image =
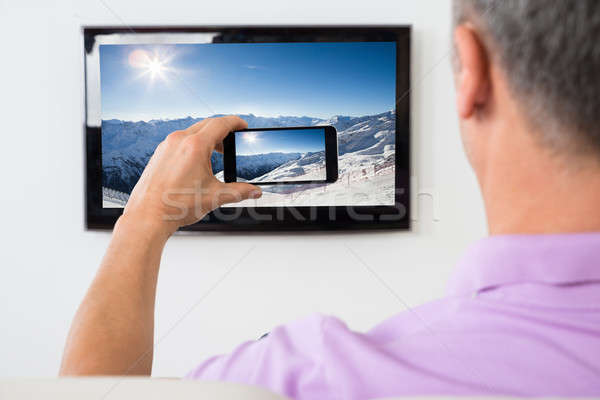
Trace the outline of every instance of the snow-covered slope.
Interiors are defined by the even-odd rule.
[[[251,180],[269,173],[279,167],[292,161],[298,160],[302,157],[302,153],[283,153],[278,152],[274,153],[254,155],[245,155],[236,157],[236,162],[237,176],[247,180]]]
[[[325,154],[322,150],[321,152],[306,153],[294,160],[288,162],[254,180],[255,183],[266,182],[299,181],[316,180],[323,180],[326,178],[325,161]]]
[[[332,125],[338,130],[339,163],[340,175],[358,173],[375,165],[389,163],[395,153],[395,115],[393,111],[376,115],[359,117],[337,116],[327,119],[283,116],[274,118],[259,117],[252,114],[239,116],[246,120],[250,127],[258,128],[296,126]],[[157,120],[132,122],[116,120],[106,120],[102,122],[102,140],[103,186],[125,193],[130,193],[157,145],[171,132],[186,128],[203,119],[189,118],[170,120]],[[246,160],[238,164],[242,177],[258,178],[263,181],[269,181],[276,178],[290,180],[305,180],[322,179],[315,176],[324,176],[324,159],[314,154],[290,154],[287,159],[269,160],[265,157],[251,156]],[[217,175],[223,168],[222,155],[214,153],[211,158],[213,170]],[[273,165],[281,161],[279,166],[273,170]],[[263,176],[259,175],[263,170],[268,172]],[[393,186],[393,176],[391,180]]]
[[[344,129],[338,129],[338,137],[339,155],[356,152],[362,154],[382,154],[386,145],[395,145],[395,116],[391,113],[384,114],[368,117],[354,118],[350,120],[351,125]],[[344,126],[349,122],[343,122]]]

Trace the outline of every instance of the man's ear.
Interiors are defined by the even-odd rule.
[[[470,118],[478,107],[484,105],[488,99],[490,86],[489,73],[489,64],[488,55],[476,31],[464,24],[457,27],[454,34],[455,47],[458,59],[457,82],[457,106],[460,118],[465,119]]]

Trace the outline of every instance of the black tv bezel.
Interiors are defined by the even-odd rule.
[[[237,182],[236,159],[236,133],[241,132],[274,132],[292,130],[322,130],[324,135],[325,151],[326,178],[321,180],[292,181],[284,182],[260,182],[255,184],[261,186],[276,186],[299,185],[324,184],[335,183],[338,179],[338,154],[337,131],[333,126],[310,126],[308,127],[284,127],[272,128],[248,129],[232,132],[223,140],[223,162],[224,166],[223,171],[224,180],[226,183]]]
[[[117,33],[217,33],[214,43],[327,42],[360,42],[391,41],[396,42],[396,119],[395,206],[275,207],[222,208],[206,216],[201,222],[180,229],[184,231],[258,231],[342,230],[393,229],[410,230],[410,145],[411,141],[410,112],[411,40],[411,26],[397,26],[195,26],[83,27],[84,53],[84,66],[87,61],[86,54],[92,50],[96,36]],[[85,112],[85,227],[91,230],[105,230],[113,228],[124,209],[102,207],[102,163],[101,128],[87,125],[87,84],[85,98],[86,103]],[[87,83],[87,69],[84,78]]]

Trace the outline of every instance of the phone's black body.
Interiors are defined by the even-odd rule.
[[[217,209],[196,224],[180,229],[186,231],[246,231],[353,230],[410,229],[411,176],[410,169],[411,30],[411,26],[387,25],[359,25],[353,26],[343,25],[339,26],[135,26],[131,27],[113,26],[91,26],[82,28],[84,57],[85,99],[84,131],[85,139],[85,228],[90,229],[112,229],[124,209],[103,207],[102,128],[98,123],[100,91],[98,83],[100,79],[97,64],[96,46],[107,38],[136,34],[149,35],[172,34],[213,35],[212,43],[289,43],[336,42],[392,42],[396,43],[395,128],[395,205],[284,207],[238,207]]]
[[[238,181],[236,161],[236,134],[247,132],[272,132],[274,133],[299,130],[323,130],[324,134],[325,149],[325,167],[326,175],[325,179],[319,180],[270,181],[250,182],[260,186],[267,185],[267,186],[278,185],[297,185],[312,184],[335,183],[338,179],[338,155],[337,134],[336,129],[332,126],[312,126],[310,127],[295,127],[275,128],[247,129],[230,133],[223,142],[224,154],[224,179],[226,183],[236,182]]]

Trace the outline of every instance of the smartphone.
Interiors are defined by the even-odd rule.
[[[279,185],[302,184],[333,183],[338,180],[338,149],[336,129],[332,126],[315,126],[311,127],[249,129],[229,133],[223,142],[224,152],[224,182],[246,182],[258,185]]]

